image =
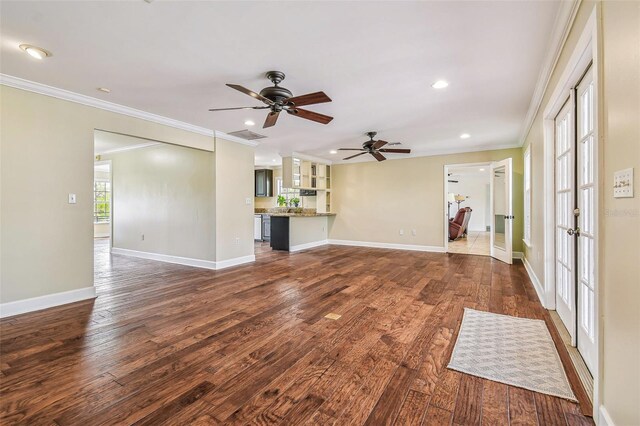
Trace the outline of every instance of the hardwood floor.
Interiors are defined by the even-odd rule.
[[[582,405],[460,373],[446,368],[465,307],[551,321],[540,304],[521,264],[512,267],[486,257],[332,246],[296,253],[262,251],[254,264],[218,271],[213,271],[108,254],[106,243],[97,242],[95,281],[99,297],[91,301],[1,320],[0,423],[38,425],[177,424],[385,424],[428,425],[515,424],[521,425],[594,424],[581,414],[591,409],[577,385],[576,375],[568,366],[568,375]],[[553,328],[552,333],[566,366],[566,352]],[[338,321],[324,318],[329,312],[341,315]]]

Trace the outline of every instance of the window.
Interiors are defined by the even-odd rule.
[[[531,156],[530,147],[528,147],[524,154],[524,241],[527,246],[531,246]]]
[[[276,180],[277,192],[277,196],[283,195],[287,201],[287,205],[289,205],[289,201],[294,198],[300,198],[300,190],[291,188],[283,188],[282,183],[282,178],[279,176]]]
[[[110,219],[110,203],[111,199],[110,194],[110,182],[106,181],[94,181],[94,223],[108,223]]]

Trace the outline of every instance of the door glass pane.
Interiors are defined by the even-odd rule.
[[[505,166],[500,166],[494,170],[494,221],[493,225],[495,230],[494,235],[494,247],[506,250],[505,241],[505,215],[507,214],[508,208],[506,204],[507,198],[505,192]]]

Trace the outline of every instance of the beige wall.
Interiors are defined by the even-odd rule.
[[[289,226],[290,232],[289,242],[291,247],[299,245],[322,241],[326,241],[328,236],[327,225],[328,216],[319,216],[315,217],[291,217]]]
[[[640,262],[640,125],[640,2],[602,2],[602,13],[604,69],[604,196],[604,229],[600,240],[603,257],[600,262],[604,327],[603,348],[603,403],[616,425],[640,424],[640,277],[637,267]],[[613,172],[634,166],[635,198],[613,199]]]
[[[513,248],[515,252],[522,251],[523,200],[522,196],[523,170],[522,152],[520,148],[425,157],[336,165],[332,165],[333,211],[338,214],[328,230],[330,239],[440,247],[444,246],[446,206],[444,202],[444,166],[450,164],[474,163],[496,161],[508,158],[513,158],[513,205],[515,217],[513,231]],[[404,229],[404,236],[399,235],[399,229]],[[417,236],[411,235],[414,228]]]
[[[244,145],[216,138],[215,168],[216,192],[216,260],[221,261],[253,255],[254,251],[253,229],[254,225],[254,147]]]
[[[132,250],[211,261],[215,261],[215,194],[214,153],[207,151],[166,144],[159,144],[153,146],[103,155],[102,160],[112,160],[113,204],[112,218],[113,224],[113,247]]]
[[[525,249],[525,255],[540,280],[544,281],[544,258],[554,254],[544,252],[543,203],[544,197],[543,164],[543,112],[576,46],[578,40],[594,10],[599,13],[601,51],[600,104],[602,111],[600,175],[603,182],[600,209],[600,226],[598,240],[600,251],[598,282],[600,303],[600,360],[599,385],[600,401],[616,425],[640,425],[640,288],[637,267],[640,257],[638,246],[640,239],[640,195],[636,189],[635,199],[613,199],[613,174],[616,170],[635,167],[635,186],[640,185],[639,173],[640,167],[640,2],[605,1],[601,3],[587,2],[582,3],[543,100],[540,110],[526,139],[525,146],[530,146],[532,157],[532,247]]]
[[[93,147],[94,129],[102,129],[185,145],[214,149],[213,138],[118,114],[42,95],[0,85],[0,119],[2,123],[0,131],[0,191],[2,198],[0,209],[0,303],[9,302],[93,286],[93,188],[94,160]],[[68,193],[77,193],[77,204],[67,204]],[[47,170],[48,182],[41,180],[42,170]],[[46,217],[42,216],[46,205]]]

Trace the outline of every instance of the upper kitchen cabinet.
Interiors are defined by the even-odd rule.
[[[273,170],[267,169],[260,169],[255,171],[255,197],[273,197]]]
[[[330,188],[330,165],[311,161],[293,157],[283,157],[283,187],[288,188],[324,190]]]

